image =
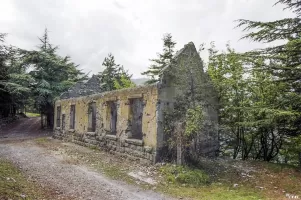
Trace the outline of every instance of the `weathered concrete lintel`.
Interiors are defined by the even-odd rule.
[[[133,139],[125,139],[126,142],[130,144],[138,145],[139,146],[143,146],[143,140]]]
[[[104,138],[112,140],[117,140],[117,136],[115,135],[110,135],[108,134],[104,136],[106,137]]]
[[[117,97],[116,96],[114,97],[107,98],[103,99],[107,102],[112,101],[117,101]]]
[[[158,88],[159,84],[160,83],[156,83],[154,84],[139,86],[132,88],[125,88],[117,90],[110,91],[104,92],[99,93],[86,96],[82,96],[74,98],[68,98],[70,99],[74,99],[78,100],[85,99],[88,97],[97,99],[101,98],[105,99],[108,96],[112,96],[113,94],[117,94],[121,92],[128,92],[129,94],[135,92],[133,91],[137,91],[145,89]],[[61,102],[60,100],[56,102]],[[63,98],[62,100],[64,100]]]
[[[130,95],[129,94],[128,99],[140,98],[143,98],[143,94],[136,94],[134,95]]]
[[[92,136],[96,135],[96,133],[94,132],[87,132],[87,135]]]

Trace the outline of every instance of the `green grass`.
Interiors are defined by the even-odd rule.
[[[80,150],[59,144],[54,146],[51,140],[37,139],[38,143],[53,149],[63,149],[68,156],[68,161],[72,164],[88,165],[103,173],[112,179],[121,180],[131,184],[138,185],[144,189],[150,189],[170,195],[177,198],[183,197],[193,200],[249,200],[270,199],[281,200],[286,199],[286,193],[301,196],[301,174],[295,166],[283,165],[258,161],[238,161],[234,160],[215,162],[201,162],[199,168],[192,168],[185,166],[178,166],[170,164],[152,167],[153,172],[152,177],[157,181],[157,185],[149,185],[141,182],[128,175],[128,173],[137,170],[138,164],[129,160],[121,158],[92,147],[86,149]],[[249,175],[243,177],[242,173],[246,173]]]
[[[31,113],[27,112],[26,115],[28,117],[40,117],[40,114],[38,113]]]
[[[234,188],[232,184],[226,183],[220,183],[214,182],[210,183],[210,179],[208,174],[202,170],[185,166],[179,166],[168,164],[161,167],[160,172],[163,176],[163,182],[158,186],[158,190],[164,193],[167,193],[175,197],[187,197],[196,200],[206,199],[211,200],[240,200],[242,199],[247,200],[260,199],[264,199],[261,194],[254,190],[247,187],[240,186]]]
[[[269,163],[271,162],[262,162],[262,165],[266,165],[264,166],[270,171],[277,173],[281,172],[286,170],[293,169],[297,170],[298,168],[296,166],[287,164]]]
[[[203,171],[199,169],[193,169],[186,166],[180,166],[168,164],[166,165],[161,167],[160,169],[161,173],[165,176],[166,181],[170,182],[176,184],[174,183],[185,185],[194,186],[198,186],[203,185],[209,183],[209,176]]]
[[[159,191],[170,194],[171,195],[175,197],[181,197],[190,198],[196,200],[253,200],[266,199],[259,193],[257,193],[252,190],[248,188],[235,188],[225,185],[215,184],[211,184],[206,186],[194,187],[184,187],[172,184],[169,184],[165,186],[159,186]]]
[[[41,137],[34,140],[39,144],[41,144],[49,142],[49,139],[46,137]]]
[[[16,168],[9,162],[0,158],[0,199],[15,199],[28,199],[26,200],[35,199],[42,199],[41,191],[31,183],[27,181],[20,171]]]
[[[83,164],[88,164],[93,168],[100,172],[104,173],[106,176],[111,178],[115,180],[121,180],[130,184],[135,184],[135,179],[128,175],[128,170],[123,169],[123,165],[118,162],[115,162],[118,160],[112,159],[111,161],[111,157],[101,158],[99,157],[99,153],[103,152],[96,146],[91,145],[86,147],[94,152],[93,153],[89,152],[80,152],[70,149],[64,152],[68,155],[69,155],[67,162],[70,164],[76,164],[74,165]],[[47,138],[39,138],[35,140],[39,145],[44,146],[51,145],[50,140]]]

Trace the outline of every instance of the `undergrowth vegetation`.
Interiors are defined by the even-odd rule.
[[[166,164],[168,165],[163,166],[160,168],[160,172],[165,176],[167,182],[175,184],[182,184],[182,186],[188,185],[189,186],[199,186],[210,183],[209,182],[209,176],[203,171],[199,169],[196,169],[190,168],[186,166],[181,166]]]
[[[18,169],[14,167],[11,163],[5,160],[1,159],[0,160],[0,198],[1,200],[14,199],[28,199],[26,200],[35,199],[42,199],[42,195],[38,188],[36,188],[33,184],[28,182]]]
[[[113,179],[123,181],[143,189],[150,189],[170,195],[177,198],[196,200],[245,200],[272,199],[281,200],[286,199],[288,195],[301,197],[301,174],[296,167],[288,165],[256,161],[243,161],[228,159],[202,160],[196,168],[169,164],[162,165],[146,166],[139,164],[135,161],[126,159],[126,158],[112,155],[103,151],[78,146],[47,139],[39,139],[35,141],[40,146],[56,152],[63,156],[67,163],[73,165],[83,165],[88,166],[100,172]],[[144,172],[148,178],[155,180],[156,184],[152,185],[148,184],[129,176],[129,172],[134,172],[138,173],[139,171]]]
[[[28,117],[40,117],[40,114],[38,113],[31,113],[27,112],[26,115]]]

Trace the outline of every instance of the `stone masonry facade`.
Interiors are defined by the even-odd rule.
[[[182,62],[190,63],[191,67],[195,67],[195,71],[200,69],[199,73],[202,77],[202,81],[204,94],[204,100],[201,105],[205,108],[203,112],[206,119],[204,123],[205,130],[199,134],[197,142],[199,143],[197,152],[205,156],[215,155],[218,150],[218,122],[217,103],[213,87],[207,82],[211,82],[203,71],[202,61],[197,52],[193,43],[188,43],[183,49],[179,51],[175,57],[176,64],[168,66],[164,71],[161,82],[155,84],[106,92],[101,91],[101,84],[95,75],[87,83],[79,83],[61,96],[60,100],[56,101],[55,106],[54,137],[72,142],[84,146],[103,149],[115,154],[122,155],[148,163],[159,162],[164,153],[162,149],[164,145],[163,117],[165,108],[172,107],[175,100],[175,96],[183,90],[183,83],[175,81],[176,77],[170,77],[168,71],[173,71],[179,73],[177,68]],[[183,75],[184,72],[179,72]]]

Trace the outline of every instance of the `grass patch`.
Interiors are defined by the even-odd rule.
[[[269,171],[276,173],[277,173],[288,170],[295,170],[299,169],[297,167],[293,165],[283,164],[276,163],[266,162],[262,162],[261,165],[266,167]]]
[[[26,115],[28,117],[40,117],[40,114],[38,113],[31,113],[27,112]]]
[[[196,200],[255,200],[264,199],[262,195],[246,188],[236,188],[230,187],[226,185],[217,184],[213,184],[205,186],[195,187],[183,187],[172,184],[170,184],[166,186],[161,186],[159,187],[159,191],[170,194],[171,195],[175,197],[181,197],[190,198]]]
[[[171,183],[178,184],[193,186],[198,186],[203,185],[209,183],[209,176],[203,171],[199,169],[193,169],[186,166],[180,166],[167,164],[167,165],[161,167],[160,169],[161,173],[165,176],[166,180]]]
[[[264,199],[261,193],[250,188],[245,186],[233,187],[233,184],[217,182],[210,183],[210,177],[205,171],[198,169],[185,166],[179,166],[168,164],[161,167],[159,172],[162,174],[164,179],[162,183],[158,186],[158,190],[164,193],[167,193],[175,197],[187,197],[196,200],[206,199],[215,200],[240,200],[242,199],[247,200],[260,199]]]
[[[42,137],[35,139],[35,142],[38,144],[42,145],[47,143],[48,141],[49,143],[49,139],[46,137]]]
[[[116,166],[114,166],[102,165],[101,170],[102,172],[103,170],[104,174],[113,179],[117,180],[121,180],[126,182],[130,184],[134,184],[135,182],[135,180],[131,177],[128,175],[126,170],[122,170],[120,167]]]
[[[28,199],[26,200],[35,199],[43,199],[43,197],[42,192],[31,183],[27,181],[20,171],[16,168],[9,162],[0,158],[0,198],[1,200],[12,199]]]
[[[77,165],[84,165],[88,164],[91,168],[93,168],[98,171],[115,180],[121,180],[126,182],[130,184],[135,184],[135,179],[128,175],[128,169],[123,165],[122,160],[119,159],[119,160],[111,156],[109,157],[105,154],[96,146],[91,145],[86,147],[94,152],[87,151],[89,152],[86,152],[75,150],[71,148],[66,148],[67,146],[64,147],[63,154],[68,155],[68,158],[65,158],[65,163]]]
[[[47,147],[61,151],[63,155],[68,154],[67,162],[83,165],[88,165],[92,168],[103,173],[110,178],[124,181],[130,184],[138,185],[144,189],[149,189],[168,194],[177,198],[181,197],[193,200],[247,200],[270,199],[281,200],[286,199],[286,193],[301,197],[301,173],[293,166],[256,161],[220,160],[215,160],[202,161],[198,168],[192,168],[185,166],[178,166],[169,164],[162,166],[158,165],[146,168],[133,161],[116,156],[92,147],[86,148],[75,145],[66,146],[59,143],[53,143],[53,141],[46,143],[47,139],[38,139]],[[154,186],[145,184],[128,175],[128,172],[143,170],[155,172],[151,176],[158,184]]]
[[[95,145],[89,145],[88,148],[90,148],[92,150],[98,150],[99,148]]]

